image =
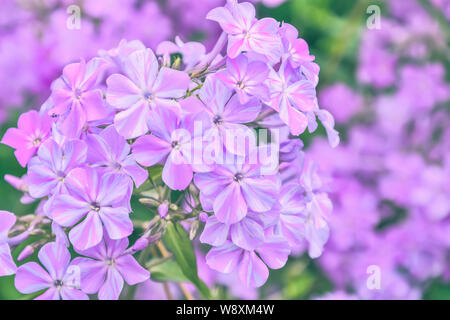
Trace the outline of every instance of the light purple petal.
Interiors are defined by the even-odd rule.
[[[83,221],[72,229],[69,233],[69,238],[72,244],[79,250],[85,250],[98,244],[102,240],[103,236],[103,230],[101,221],[98,214],[95,212],[90,212]]]
[[[259,246],[264,240],[264,232],[263,228],[259,223],[252,219],[247,216],[247,217],[240,221],[241,222],[236,223],[231,226],[231,238],[234,244],[244,249],[249,250],[253,250]]]
[[[50,211],[55,222],[64,227],[68,227],[72,226],[85,216],[89,210],[89,206],[85,201],[81,201],[69,195],[60,195],[54,197],[52,203],[50,207]]]
[[[246,178],[242,181],[241,185],[242,193],[249,208],[256,212],[264,212],[270,210],[276,201],[277,195],[277,189],[276,184],[272,179],[268,178]]]
[[[190,164],[185,160],[180,151],[176,150],[172,150],[167,159],[163,169],[162,176],[163,181],[173,190],[183,190],[189,185],[192,180],[193,172]]]
[[[85,293],[80,290],[75,289],[67,287],[63,287],[60,292],[61,299],[64,300],[89,300],[89,298],[86,293]]]
[[[140,137],[133,143],[132,148],[132,154],[135,160],[140,164],[144,166],[151,166],[163,160],[167,155],[170,151],[170,144],[166,141],[159,138],[153,135],[147,135]]]
[[[119,134],[128,139],[136,138],[148,132],[147,123],[150,113],[150,109],[148,105],[143,101],[141,101],[129,108],[116,114],[114,118],[114,125]]]
[[[245,251],[242,260],[239,265],[238,271],[239,277],[243,284],[247,287],[259,287],[263,285],[266,281],[268,277],[269,273],[267,266],[261,260],[253,251]]]
[[[221,222],[214,216],[210,216],[207,221],[205,225],[204,229],[200,237],[200,242],[209,244],[213,246],[220,246],[224,244],[227,239],[229,231],[230,226],[226,224]]]
[[[283,237],[279,236],[273,236],[264,243],[256,250],[260,256],[268,266],[272,269],[277,269],[282,268],[285,264],[291,251],[290,247],[287,241]]]
[[[2,276],[6,276],[11,275],[15,273],[17,268],[11,255],[10,246],[6,243],[0,243],[0,277]]]
[[[131,220],[129,216],[129,210],[124,207],[111,208],[113,207],[104,207],[100,210],[99,214],[106,230],[111,239],[121,239],[128,236],[132,233],[133,229],[133,225]]]
[[[134,285],[145,281],[149,279],[150,273],[146,269],[139,265],[139,263],[130,255],[124,255],[116,259],[116,266],[118,270],[122,276],[129,285]]]
[[[39,260],[49,273],[52,279],[57,280],[62,280],[66,271],[66,269],[70,262],[71,258],[70,252],[68,250],[65,246],[59,243],[54,242],[45,244],[40,250],[38,254]]]
[[[209,266],[213,269],[219,271],[223,273],[229,273],[233,271],[241,259],[242,257],[243,250],[232,243],[228,241],[225,244],[219,247],[214,247],[210,250],[206,256],[206,261]]]
[[[97,293],[105,281],[108,268],[104,261],[99,261],[87,258],[77,257],[72,263],[80,268],[81,274],[81,287],[83,291],[89,294]]]
[[[101,300],[116,300],[118,299],[123,288],[124,281],[122,277],[118,271],[114,268],[109,268],[107,274],[106,280],[104,284],[100,289],[97,297]]]
[[[219,221],[229,224],[235,223],[239,221],[244,218],[247,213],[247,204],[242,194],[240,185],[233,182],[226,186],[224,190],[218,194],[215,200],[213,205],[215,213]]]
[[[53,284],[53,280],[50,276],[40,265],[35,262],[30,262],[20,266],[17,270],[15,280],[15,286],[19,292],[26,294],[33,293],[49,287]]]

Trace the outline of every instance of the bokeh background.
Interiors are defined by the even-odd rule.
[[[268,16],[293,24],[299,29],[299,36],[306,40],[321,69],[319,88],[319,104],[333,113],[341,136],[341,145],[333,150],[326,143],[323,131],[312,135],[302,134],[305,146],[320,164],[324,174],[329,178],[329,191],[334,203],[334,210],[331,220],[331,237],[321,258],[312,261],[303,251],[291,257],[284,269],[272,271],[268,282],[259,290],[244,290],[230,279],[217,281],[221,298],[310,299],[450,299],[450,31],[450,0],[393,0],[377,1],[355,0],[255,0],[259,17]],[[98,50],[114,48],[122,38],[130,40],[138,39],[153,49],[160,41],[180,36],[182,40],[204,41],[209,46],[219,31],[217,25],[203,19],[210,9],[223,4],[224,0],[8,0],[0,2],[0,132],[1,137],[8,127],[15,126],[20,113],[31,108],[39,108],[49,95],[51,81],[56,79],[65,64],[96,55]],[[32,213],[35,206],[20,203],[21,193],[0,178],[0,208],[21,215]],[[21,177],[26,171],[18,165],[10,148],[0,144],[0,177],[8,174]],[[0,299],[25,299],[14,288],[13,277],[0,278]],[[162,298],[158,284],[146,283],[138,292],[137,298]],[[81,8],[81,24],[79,29],[66,26],[72,12],[71,4]],[[367,283],[371,266],[380,271],[382,288],[373,288]],[[207,282],[209,275],[204,271],[203,276]]]

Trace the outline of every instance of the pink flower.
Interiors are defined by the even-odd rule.
[[[35,198],[41,198],[48,195],[52,195],[62,193],[67,193],[66,184],[66,177],[73,169],[84,164],[87,156],[87,147],[84,141],[78,140],[70,140],[66,142],[61,146],[53,139],[48,139],[39,149],[38,156],[33,158],[29,163],[27,180],[28,184],[28,189],[31,196]]]
[[[279,72],[272,69],[267,82],[271,93],[268,105],[278,112],[281,119],[290,129],[293,135],[299,135],[305,130],[308,125],[308,113],[312,113],[316,107],[316,92],[313,83],[307,80],[299,79],[292,69],[284,61],[281,66]]]
[[[68,181],[67,186],[70,194],[56,195],[51,206],[51,211],[55,222],[64,227],[72,227],[80,221],[82,221],[69,232],[69,237],[72,244],[79,250],[85,250],[98,244],[104,236],[103,225],[111,239],[121,239],[128,236],[132,233],[133,226],[129,216],[129,198],[130,180],[125,174],[115,173],[107,173],[100,176],[100,169],[86,168],[78,168],[71,171],[70,175],[67,177]]]
[[[38,257],[45,269],[35,262],[30,262],[23,265],[18,268],[15,280],[15,285],[18,291],[25,294],[33,293],[45,289],[46,291],[35,299],[41,300],[88,300],[88,296],[83,292],[77,289],[76,275],[72,273],[76,269],[69,269],[71,257],[69,251],[64,245],[53,242],[43,246],[39,252]]]
[[[200,189],[201,193],[202,206],[205,211],[214,211],[216,216],[219,221],[227,224],[237,223],[244,218],[249,210],[256,212],[264,212],[270,210],[275,203],[278,191],[278,179],[277,175],[262,175],[261,172],[262,163],[250,164],[248,158],[245,161],[237,160],[229,164],[217,164],[213,171],[205,173],[197,173],[194,177],[195,185]]]
[[[52,84],[52,94],[53,106],[49,111],[50,114],[61,115],[60,129],[67,137],[78,138],[86,122],[103,119],[108,115],[109,109],[104,105],[102,91],[95,87],[99,78],[106,65],[106,60],[99,58],[94,58],[87,63],[83,60],[79,63],[68,64],[63,71],[63,75]]]
[[[236,59],[227,59],[227,68],[216,73],[217,78],[221,80],[229,88],[235,90],[239,98],[239,101],[244,104],[248,102],[253,95],[267,101],[269,93],[267,86],[264,83],[269,73],[269,69],[266,63],[259,61],[249,62],[245,55],[241,54]]]
[[[19,163],[24,168],[28,162],[48,136],[51,128],[52,120],[47,114],[40,114],[36,111],[32,110],[21,115],[18,121],[18,128],[11,128],[7,130],[1,141],[1,142],[17,150],[14,153]]]
[[[285,53],[288,54],[288,58],[291,65],[294,68],[300,67],[302,64],[314,61],[315,57],[309,54],[309,49],[308,45],[304,39],[298,38],[298,30],[293,26],[287,23],[283,23],[280,29],[280,33],[282,36],[282,41]]]
[[[280,24],[275,20],[271,18],[264,18],[258,21],[255,17],[255,8],[250,2],[239,3],[235,0],[229,0],[225,7],[219,7],[212,10],[207,14],[207,19],[218,22],[222,28],[228,35],[228,47],[227,51],[230,58],[236,58],[242,51],[252,51],[268,57],[271,61],[276,62],[280,59],[281,53],[281,41],[277,33]]]
[[[190,82],[189,76],[185,73],[165,67],[159,68],[158,62],[152,50],[147,49],[143,50],[138,50],[130,54],[123,62],[123,70],[126,75],[118,74],[111,75],[107,80],[108,86],[106,96],[107,101],[114,107],[121,110],[114,118],[114,125],[118,132],[127,139],[137,137],[144,134],[148,131],[147,122],[149,120],[151,111],[157,106],[170,109],[177,113],[181,112],[180,111],[179,103],[172,99],[180,98],[185,94]]]
[[[204,144],[202,136],[194,137],[194,122],[198,121],[203,124],[204,129],[207,125],[207,121],[202,121],[203,115],[200,113],[196,115],[186,116],[182,118],[172,111],[164,108],[159,108],[150,115],[148,126],[153,134],[139,137],[134,143],[132,147],[133,151],[133,156],[139,164],[149,167],[164,161],[164,168],[162,174],[162,179],[172,190],[184,190],[190,183],[193,176],[194,169],[203,169],[194,165],[196,146]],[[197,155],[202,156],[202,154]]]
[[[113,125],[102,130],[99,134],[91,134],[87,136],[86,140],[88,144],[88,154],[87,163],[93,163],[107,169],[106,172],[120,172],[129,175],[133,180],[137,188],[144,183],[148,177],[148,172],[137,164],[134,158],[130,153],[131,149],[125,138],[119,135]]]

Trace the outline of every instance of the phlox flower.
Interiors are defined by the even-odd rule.
[[[199,92],[199,97],[203,104],[202,109],[209,117],[211,125],[208,136],[221,141],[228,151],[234,154],[245,155],[246,149],[234,140],[234,137],[254,136],[253,131],[243,124],[254,121],[257,117],[261,109],[261,105],[258,99],[254,97],[250,99],[247,103],[241,104],[238,97],[219,80],[213,76],[209,76],[206,80]]]
[[[206,211],[214,211],[215,215],[219,221],[228,224],[236,223],[243,219],[247,214],[249,210],[256,212],[264,212],[270,210],[276,201],[278,190],[278,178],[276,174],[272,174],[262,175],[261,170],[263,165],[261,161],[258,161],[254,164],[249,161],[250,157],[248,156],[244,159],[235,158],[232,163],[216,164],[212,172],[198,173],[194,176],[194,183],[200,190],[203,209]]]
[[[270,90],[270,98],[267,104],[278,112],[281,120],[289,127],[293,135],[299,135],[308,127],[308,117],[313,116],[313,112],[316,107],[316,93],[315,88],[312,82],[304,79],[299,79],[292,68],[288,66],[285,59],[278,72],[272,69],[266,82]]]
[[[129,203],[131,182],[127,175],[120,173],[111,173],[101,174],[100,169],[86,168],[78,168],[71,171],[67,179],[67,187],[70,194],[63,194],[55,196],[50,208],[50,211],[55,222],[64,227],[71,227],[80,222],[79,224],[72,228],[69,234],[69,238],[72,244],[79,250],[85,250],[98,244],[102,239],[104,234],[103,225],[111,239],[121,239],[128,236],[132,233],[133,226],[129,216]]]
[[[0,276],[5,276],[13,274],[16,272],[16,266],[11,255],[11,251],[8,242],[8,234],[9,230],[13,227],[16,221],[15,215],[9,212],[5,211],[0,211]]]
[[[272,62],[277,62],[281,55],[281,42],[280,38],[277,34],[279,27],[279,23],[275,20],[271,18],[265,18],[258,20],[255,17],[255,8],[251,3],[247,2],[239,3],[235,0],[229,0],[225,6],[212,9],[207,15],[207,19],[218,22],[223,30],[228,34],[228,44],[227,53],[230,58],[236,58],[242,51],[252,51],[267,56]]]
[[[11,128],[7,130],[1,141],[4,144],[16,149],[14,153],[19,163],[24,168],[28,162],[38,149],[40,145],[44,142],[50,133],[52,121],[48,115],[44,114],[39,114],[36,110],[32,110],[20,115],[18,122],[18,128]]]
[[[143,135],[148,131],[147,124],[152,110],[157,106],[171,109],[178,113],[180,108],[178,103],[172,99],[180,98],[185,94],[190,82],[190,78],[186,73],[165,67],[159,68],[158,62],[152,50],[150,49],[133,51],[123,62],[123,71],[125,75],[119,74],[114,74],[107,78],[107,86],[106,98],[109,104],[121,111],[115,115],[114,124],[117,131],[123,136],[128,139],[137,137]]]
[[[217,247],[213,247],[208,253],[206,257],[207,264],[213,269],[225,273],[230,273],[236,270],[242,283],[247,287],[261,287],[266,281],[269,274],[268,267],[272,269],[278,269],[284,266],[290,253],[290,249],[289,245],[282,237],[271,235],[265,239],[265,241],[254,250],[246,250],[239,247],[230,241],[226,241],[223,245]]]
[[[88,296],[83,292],[77,289],[78,286],[76,272],[76,268],[70,268],[71,255],[68,249],[64,245],[53,242],[45,244],[39,251],[38,256],[41,263],[45,268],[35,262],[30,262],[23,265],[18,268],[15,280],[15,285],[18,291],[25,294],[37,292],[45,289],[46,291],[35,299],[42,300],[88,300]]]
[[[315,57],[311,55],[310,56],[308,44],[304,39],[298,38],[298,30],[293,26],[287,23],[283,23],[281,27],[279,32],[281,36],[284,52],[286,54],[291,65],[294,68],[300,67],[302,64],[314,61]]]
[[[84,164],[87,156],[87,146],[85,142],[80,140],[71,140],[67,141],[61,145],[57,143],[54,139],[49,139],[39,148],[37,156],[32,159],[29,164],[27,178],[28,186],[28,190],[31,196],[35,198],[41,198],[48,195],[52,195],[62,193],[67,193],[66,184],[66,177],[72,170]]]
[[[88,153],[87,162],[96,166],[101,166],[107,169],[106,172],[121,172],[130,176],[134,181],[137,188],[148,178],[148,172],[137,164],[134,158],[130,153],[131,149],[125,138],[119,135],[114,127],[115,126],[109,126],[97,134],[91,134],[86,137],[88,148]]]
[[[126,250],[129,243],[127,238],[116,240],[111,239],[105,234],[105,238],[97,245],[85,251],[78,251],[78,253],[85,257],[78,257],[74,259],[73,264],[79,267],[81,272],[81,289],[88,294],[94,294],[98,292],[98,296],[100,300],[117,300],[123,288],[124,280],[130,285],[134,285],[146,281],[149,277],[149,272],[138,264],[134,257]]]
[[[132,153],[137,162],[144,166],[152,166],[160,162],[164,162],[164,166],[162,174],[162,179],[171,189],[178,190],[183,190],[189,185],[192,179],[194,169],[204,170],[199,166],[194,165],[195,150],[201,148],[203,143],[202,132],[199,132],[200,136],[195,136],[194,128],[194,124],[197,120],[203,127],[207,126],[207,121],[202,120],[203,116],[201,113],[181,117],[169,109],[163,108],[158,108],[149,117],[148,126],[152,134],[139,137],[132,145]],[[203,156],[201,153],[196,156]]]
[[[86,122],[103,119],[108,115],[109,111],[106,105],[104,104],[102,91],[96,87],[98,81],[107,64],[105,60],[100,58],[94,58],[87,63],[83,60],[78,63],[73,63],[66,66],[63,70],[63,75],[52,84],[52,96],[53,107],[49,110],[49,114],[53,114],[61,116],[60,128],[64,135],[73,138],[78,138]]]
[[[226,69],[217,72],[216,77],[220,79],[229,88],[235,90],[239,98],[239,101],[244,104],[248,102],[252,96],[262,98],[265,100],[268,98],[269,92],[267,87],[264,83],[269,73],[269,69],[266,63],[258,61],[249,62],[247,57],[242,54],[234,59],[228,59]]]

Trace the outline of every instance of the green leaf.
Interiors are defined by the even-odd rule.
[[[186,231],[184,229],[179,223],[169,221],[167,224],[167,228],[163,240],[174,256],[177,263],[183,274],[193,283],[204,298],[209,299],[211,295],[209,289],[205,284],[198,276],[196,259],[193,246]]]
[[[167,260],[162,263],[155,266],[150,269],[151,279],[158,282],[189,282],[189,280],[183,273],[179,266],[175,261],[171,260]]]

